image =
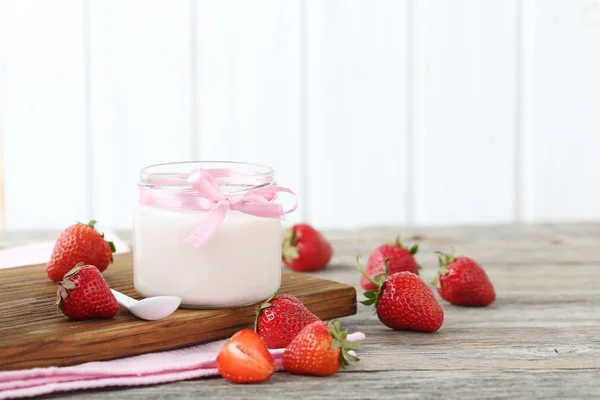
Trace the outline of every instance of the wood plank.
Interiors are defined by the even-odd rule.
[[[592,399],[600,397],[600,388],[597,384],[598,369],[566,371],[488,371],[484,370],[456,371],[452,370],[440,371],[416,370],[406,371],[390,370],[373,373],[366,373],[350,368],[326,379],[282,373],[275,373],[269,380],[269,384],[255,385],[233,385],[223,379],[208,379],[187,381],[164,385],[107,391],[100,390],[70,395],[69,399],[158,399],[174,397],[181,399],[196,399],[200,397],[231,398],[241,398],[253,400],[280,399],[283,395],[287,399],[320,399],[332,393],[343,393],[344,399],[421,399],[454,398],[480,400],[485,399],[502,399],[511,400],[516,398],[563,399],[587,398]],[[63,398],[59,395],[44,398]],[[397,363],[404,363],[399,356]]]
[[[418,225],[492,223],[513,221],[515,217],[516,107],[517,1],[486,1],[470,0],[454,2],[425,0],[414,2],[414,142],[413,197],[414,211],[413,222]]]
[[[580,0],[575,1],[559,0],[535,1],[523,1],[522,30],[524,34],[522,56],[523,92],[522,96],[523,110],[522,132],[523,136],[523,218],[527,221],[599,220],[600,216],[600,191],[591,190],[590,182],[598,182],[600,137],[600,55],[598,44],[600,40],[600,7],[596,1]]]
[[[186,161],[194,158],[193,97],[193,48],[191,44],[193,19],[191,2],[174,2],[166,0],[134,0],[128,1],[108,0],[99,2],[89,1],[91,131],[93,135],[93,177],[92,181],[93,205],[92,216],[106,226],[131,229],[133,210],[137,201],[137,185],[140,169],[148,165],[166,162]]]
[[[182,347],[226,337],[245,327],[251,326],[254,320],[254,306],[214,310],[190,310],[180,309],[168,318],[158,321],[141,321],[123,310],[112,320],[71,321],[55,310],[54,303],[57,285],[46,278],[44,266],[27,267],[0,270],[0,370],[7,370],[51,366],[71,365],[89,361],[102,360]],[[283,272],[281,292],[295,295],[314,313],[322,319],[331,319],[356,313],[355,288],[335,282],[322,280],[305,275]],[[115,262],[103,275],[110,286],[130,296],[139,298],[133,287],[133,270],[132,257],[130,253],[115,256]]]
[[[4,192],[5,224],[7,229],[42,229],[68,225],[75,219],[89,219],[89,165],[86,98],[84,2],[65,0],[39,0],[10,1],[0,0],[0,93],[1,127],[4,137],[3,147],[5,168]],[[43,206],[39,203],[43,195]]]
[[[409,65],[407,3],[392,0],[374,1],[307,1],[306,18],[306,74],[307,172],[307,184],[308,220],[321,228],[345,228],[376,224],[402,224],[410,221],[410,206],[408,202],[411,152],[409,138],[409,119],[412,114],[408,111],[407,94],[411,80],[407,69]]]
[[[194,40],[196,47],[196,91],[197,99],[195,119],[198,125],[198,134],[195,146],[195,157],[204,160],[227,160],[268,164],[274,168],[277,183],[290,188],[298,194],[300,201],[298,210],[287,217],[288,223],[302,220],[304,205],[302,118],[301,25],[301,0],[255,0],[251,2],[240,0],[225,2],[203,0],[196,3],[196,33]]]

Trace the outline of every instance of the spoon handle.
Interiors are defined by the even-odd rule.
[[[115,290],[111,289],[112,294],[114,295],[118,303],[123,306],[129,309],[133,305],[138,302],[138,301]]]

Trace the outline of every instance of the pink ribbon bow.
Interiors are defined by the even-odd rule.
[[[213,202],[206,215],[196,228],[185,238],[184,242],[196,247],[201,247],[214,234],[225,218],[229,210],[236,210],[248,214],[260,217],[283,219],[285,213],[293,212],[297,207],[297,198],[293,191],[285,187],[273,186],[267,186],[247,191],[243,195],[227,196],[221,191],[219,186],[208,171],[200,169],[188,177],[187,181],[195,190],[194,196]],[[282,205],[270,201],[275,198],[277,192],[291,193],[295,199],[295,204],[288,210],[284,211]]]

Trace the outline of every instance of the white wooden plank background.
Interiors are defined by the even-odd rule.
[[[410,166],[406,159],[409,153],[406,111],[407,85],[407,14],[406,5],[398,1],[338,0],[329,2],[316,1],[308,2],[306,31],[307,125],[307,204],[309,219],[325,227],[346,227],[366,224],[407,223],[407,183]]]
[[[93,175],[92,190],[94,194],[93,215],[105,224],[119,228],[130,227],[137,194],[136,185],[142,166],[169,161],[194,159],[192,115],[192,72],[192,45],[190,41],[192,16],[190,2],[174,2],[167,0],[138,0],[123,2],[119,0],[109,0],[100,2],[90,2],[89,18],[90,50],[91,127],[93,138]]]
[[[90,209],[89,166],[86,160],[87,154],[86,108],[83,3],[66,0],[28,0],[18,1],[0,0],[0,65],[2,77],[0,81],[0,109],[4,139],[5,202],[6,224],[7,228],[49,228],[68,224],[80,218],[88,218]]]
[[[515,117],[515,85],[517,9],[515,1],[485,1],[473,0],[446,2],[425,0],[415,2],[414,19],[414,171],[414,222],[418,224],[508,222],[513,219],[515,147],[514,139]]]
[[[303,195],[301,95],[301,1],[259,0],[252,1],[236,0],[227,2],[199,1],[197,11],[197,86],[198,102],[196,110],[199,131],[196,156],[204,160],[236,160],[271,165],[275,170],[278,184],[292,188],[303,199]],[[290,216],[289,221],[297,221],[303,218],[304,203],[300,202],[300,209]]]
[[[600,193],[593,186],[600,176],[600,0],[466,0],[294,1],[136,0],[95,2],[0,0],[0,122],[4,191],[0,199],[6,229],[53,228],[93,216],[114,227],[129,228],[136,195],[135,184],[140,167],[151,163],[197,159],[225,159],[272,164],[279,182],[298,191],[303,208],[289,221],[307,220],[320,227],[346,227],[377,224],[459,224],[523,221],[585,220],[600,219]]]
[[[525,146],[524,151],[523,216],[526,221],[600,220],[600,191],[596,189],[600,178],[600,1],[582,0],[565,1],[551,0],[525,4],[524,15],[526,42],[524,72],[527,85],[524,95],[525,108],[523,133]]]

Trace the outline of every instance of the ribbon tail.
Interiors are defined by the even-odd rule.
[[[204,245],[213,235],[226,217],[229,207],[226,200],[221,200],[208,211],[206,215],[198,225],[184,240],[184,242],[198,248]]]

